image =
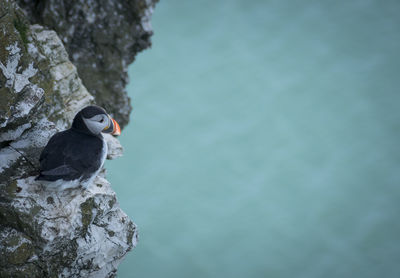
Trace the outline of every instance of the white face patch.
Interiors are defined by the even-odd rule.
[[[88,129],[94,134],[100,134],[103,130],[109,126],[110,122],[109,118],[107,115],[103,114],[98,114],[100,115],[96,115],[91,118],[87,119],[83,117],[82,118]]]

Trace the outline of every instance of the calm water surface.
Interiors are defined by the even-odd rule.
[[[108,174],[123,209],[138,225],[141,238],[136,249],[128,255],[119,268],[118,277],[361,277],[400,277],[400,91],[400,1],[333,1],[191,1],[163,0],[156,7],[152,22],[155,32],[152,49],[140,54],[129,71],[131,82],[128,88],[134,108],[130,125],[122,132],[121,141],[125,149],[124,157],[107,163]]]

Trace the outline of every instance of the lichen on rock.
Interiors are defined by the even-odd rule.
[[[116,197],[105,177],[103,171],[87,189],[78,188],[61,191],[52,191],[34,180],[39,168],[38,159],[41,151],[51,136],[58,131],[68,128],[75,114],[84,107],[95,102],[94,98],[86,89],[78,75],[76,68],[71,62],[62,42],[57,33],[37,24],[32,26],[13,0],[0,0],[0,277],[112,277],[116,275],[116,269],[123,256],[136,245],[137,233],[135,225],[119,207]],[[105,136],[109,147],[108,159],[122,155],[122,148],[117,139],[110,136]]]

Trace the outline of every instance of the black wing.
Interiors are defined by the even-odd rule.
[[[101,165],[100,159],[103,145],[103,141],[99,138],[70,130],[67,130],[56,134],[51,138],[46,146],[43,150],[39,159],[41,168],[39,177],[36,179],[43,180],[54,181],[59,179],[68,180],[74,180],[79,178],[86,179],[99,169]]]

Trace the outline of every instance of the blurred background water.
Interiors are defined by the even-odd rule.
[[[129,71],[131,82],[128,89],[134,108],[130,123],[120,138],[125,150],[124,157],[107,163],[108,174],[122,207],[139,226],[140,240],[137,248],[127,256],[119,268],[118,277],[400,277],[400,113],[399,109],[400,99],[400,2],[387,0],[317,1],[210,1],[192,1],[162,0],[156,7],[152,22],[155,32],[152,49],[140,54]]]

